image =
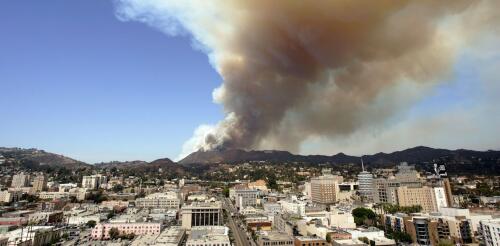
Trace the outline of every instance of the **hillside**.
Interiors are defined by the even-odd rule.
[[[342,153],[330,156],[322,155],[295,155],[285,151],[248,151],[236,149],[227,150],[197,151],[178,162],[184,164],[237,163],[252,161],[287,162],[328,163],[333,164],[360,163],[360,157],[347,155]],[[423,146],[416,147],[390,153],[379,153],[372,155],[364,155],[363,158],[366,163],[376,166],[394,165],[404,161],[417,164],[420,163],[446,162],[456,164],[469,164],[481,161],[492,161],[496,163],[500,161],[500,151],[477,151],[460,149],[456,150],[437,149]]]
[[[45,150],[32,149],[12,148],[8,148],[0,147],[0,154],[11,162],[17,163],[27,168],[37,169],[47,167],[63,167],[69,169],[90,168],[93,166],[81,161],[80,161],[61,155],[44,151]]]

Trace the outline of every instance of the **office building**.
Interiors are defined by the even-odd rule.
[[[139,208],[151,208],[174,209],[179,209],[181,202],[181,200],[177,192],[168,192],[166,193],[157,193],[151,194],[143,198],[139,198],[135,200],[135,206]]]
[[[338,188],[338,184],[343,182],[343,178],[341,176],[333,175],[327,171],[324,171],[322,176],[316,177],[311,179],[311,197],[313,202],[323,204],[332,204],[338,201],[338,197],[339,190]]]
[[[357,177],[358,177],[358,190],[361,198],[365,200],[366,201],[373,201],[373,194],[374,190],[373,175],[369,172],[364,169],[364,164],[362,160],[362,172],[359,173]]]
[[[253,207],[257,205],[257,200],[259,192],[258,190],[250,189],[235,189],[233,193],[234,194],[235,204],[238,209],[240,209],[244,208],[248,206],[252,206]]]
[[[414,206],[419,205],[422,207],[422,211],[427,212],[434,212],[438,210],[434,188],[425,186],[418,188],[410,188],[407,186],[402,186],[397,188],[397,192],[398,202],[399,206]]]
[[[190,229],[194,226],[214,226],[223,224],[222,209],[222,204],[219,202],[195,202],[191,204],[183,206],[181,210],[182,222],[182,228],[186,229]]]

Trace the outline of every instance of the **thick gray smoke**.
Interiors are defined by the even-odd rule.
[[[214,100],[222,104],[227,117],[215,126],[203,126],[196,131],[194,137],[187,144],[187,151],[220,147],[235,148],[275,148],[297,151],[302,141],[314,136],[336,137],[349,135],[366,126],[382,123],[399,111],[405,108],[404,96],[396,96],[386,92],[402,85],[420,84],[424,87],[442,80],[449,74],[457,49],[477,33],[489,30],[495,26],[499,1],[490,0],[475,1],[453,0],[431,1],[423,0],[407,1],[389,0],[385,1],[327,0],[308,1],[298,0],[225,0],[221,1],[157,0],[122,0],[117,2],[118,17],[125,19],[131,19],[143,21],[172,35],[188,33],[192,35],[196,45],[208,54],[212,63],[224,80],[222,85],[214,91]]]

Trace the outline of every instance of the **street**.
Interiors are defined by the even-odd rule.
[[[231,215],[235,215],[239,213],[238,212],[229,199],[230,198],[224,198],[224,209],[229,212],[227,213],[229,214],[228,219],[228,225],[233,233],[235,240],[235,242],[236,246],[254,246],[255,244],[251,238],[249,241],[249,238],[246,232],[239,226],[243,225],[243,222],[238,219],[234,219]]]

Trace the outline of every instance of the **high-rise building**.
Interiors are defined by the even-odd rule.
[[[397,192],[397,187],[400,187],[400,183],[394,179],[394,177],[388,178],[390,179],[380,178],[374,179],[374,184],[373,201],[376,203],[383,203],[396,204],[398,203]]]
[[[433,212],[438,211],[438,206],[436,200],[435,192],[434,188],[425,186],[418,188],[411,188],[407,186],[402,186],[397,188],[398,205],[403,206],[410,206],[421,205],[423,212]]]
[[[39,174],[34,178],[33,185],[33,189],[35,192],[39,192],[43,191],[47,189],[47,176],[44,174]]]
[[[82,188],[85,188],[94,190],[100,188],[101,188],[101,186],[107,183],[107,177],[99,174],[98,175],[84,176],[83,175],[82,184]]]
[[[398,171],[395,175],[395,180],[399,182],[400,182],[401,186],[416,187],[420,187],[422,186],[422,182],[420,178],[420,174],[415,170],[415,166],[408,165],[408,163],[406,162],[402,162],[398,167]]]
[[[19,174],[14,175],[12,180],[11,187],[14,188],[19,188],[28,187],[29,185],[30,179],[30,175],[22,172]]]
[[[222,212],[222,202],[194,202],[194,203],[182,207],[181,211],[182,221],[182,228],[189,229],[194,226],[207,226],[222,225],[223,221]]]
[[[339,191],[338,184],[343,182],[343,178],[340,176],[331,174],[326,171],[324,171],[322,176],[316,177],[311,179],[311,197],[313,202],[323,204],[332,204],[338,201],[338,195]]]
[[[364,169],[364,165],[363,160],[361,160],[362,164],[362,172],[358,174],[358,180],[359,184],[358,188],[360,196],[366,201],[373,201],[373,194],[374,190],[373,175],[369,172]]]

